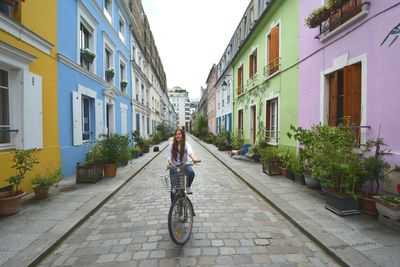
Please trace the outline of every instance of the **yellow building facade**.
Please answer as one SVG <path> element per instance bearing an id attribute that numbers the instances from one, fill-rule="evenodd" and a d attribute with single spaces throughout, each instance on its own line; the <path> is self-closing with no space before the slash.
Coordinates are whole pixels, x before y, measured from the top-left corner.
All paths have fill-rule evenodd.
<path id="1" fill-rule="evenodd" d="M 44 173 L 48 169 L 58 168 L 60 163 L 60 151 L 58 139 L 57 72 L 57 1 L 34 1 L 9 0 L 0 2 L 0 188 L 8 185 L 6 179 L 15 174 L 15 170 L 11 168 L 13 153 L 16 149 L 27 149 L 34 148 L 38 150 L 34 153 L 40 162 L 23 182 L 22 187 L 25 192 L 32 192 L 30 181 L 34 174 Z"/>

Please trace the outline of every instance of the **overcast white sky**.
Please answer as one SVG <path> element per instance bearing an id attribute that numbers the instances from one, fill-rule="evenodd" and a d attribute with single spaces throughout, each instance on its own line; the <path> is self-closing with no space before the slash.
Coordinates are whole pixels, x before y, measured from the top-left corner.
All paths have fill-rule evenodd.
<path id="1" fill-rule="evenodd" d="M 213 63 L 217 64 L 229 42 L 250 0 L 142 0 L 144 8 L 149 20 L 150 24 L 167 77 L 168 87 L 179 86 L 188 90 L 191 99 L 200 97 L 200 86 L 204 85 Z"/>

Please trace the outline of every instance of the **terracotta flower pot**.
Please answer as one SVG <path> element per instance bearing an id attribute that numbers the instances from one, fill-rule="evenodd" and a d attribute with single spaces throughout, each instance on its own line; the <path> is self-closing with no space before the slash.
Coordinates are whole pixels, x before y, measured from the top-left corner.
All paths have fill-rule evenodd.
<path id="1" fill-rule="evenodd" d="M 11 215 L 20 212 L 21 208 L 22 200 L 22 198 L 25 194 L 25 192 L 23 192 L 19 194 L 20 195 L 10 197 L 6 197 L 0 198 L 0 215 L 3 216 Z"/>
<path id="2" fill-rule="evenodd" d="M 377 216 L 378 214 L 378 210 L 377 210 L 375 201 L 373 198 L 365 196 L 361 196 L 360 199 L 360 208 L 362 212 L 368 215 L 372 215 Z"/>
<path id="3" fill-rule="evenodd" d="M 105 164 L 104 167 L 104 177 L 107 178 L 114 178 L 116 176 L 117 170 L 117 165 L 115 164 Z"/>
<path id="4" fill-rule="evenodd" d="M 47 198 L 49 195 L 48 190 L 49 192 L 49 186 L 37 186 L 33 188 L 35 195 L 35 199 L 37 199 L 38 200 Z"/>

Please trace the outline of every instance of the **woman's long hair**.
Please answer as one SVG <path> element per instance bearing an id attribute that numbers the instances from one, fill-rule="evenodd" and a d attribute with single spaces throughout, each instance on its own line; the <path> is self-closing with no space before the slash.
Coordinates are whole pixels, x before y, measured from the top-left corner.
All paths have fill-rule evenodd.
<path id="1" fill-rule="evenodd" d="M 179 154 L 180 161 L 182 161 L 184 155 L 185 149 L 186 139 L 184 130 L 183 130 L 179 128 L 175 130 L 173 141 L 172 152 L 172 158 L 177 162 L 178 152 Z M 176 135 L 178 131 L 180 131 L 182 136 L 182 139 L 180 143 L 176 140 Z M 180 146 L 178 150 L 178 145 Z"/>

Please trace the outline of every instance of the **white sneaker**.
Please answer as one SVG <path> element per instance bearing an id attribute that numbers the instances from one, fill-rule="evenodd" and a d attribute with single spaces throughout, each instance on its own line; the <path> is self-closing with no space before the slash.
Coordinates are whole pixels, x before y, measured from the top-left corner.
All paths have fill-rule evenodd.
<path id="1" fill-rule="evenodd" d="M 191 188 L 190 187 L 186 187 L 186 193 L 188 194 L 192 194 L 193 192 Z"/>

